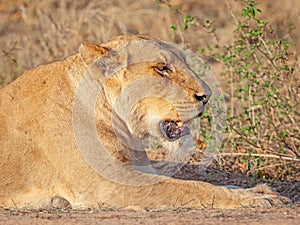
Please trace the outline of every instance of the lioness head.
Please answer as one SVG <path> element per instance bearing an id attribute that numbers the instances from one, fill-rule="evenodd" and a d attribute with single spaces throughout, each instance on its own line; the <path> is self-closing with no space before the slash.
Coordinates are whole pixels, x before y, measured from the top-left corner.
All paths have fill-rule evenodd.
<path id="1" fill-rule="evenodd" d="M 189 128 L 189 124 L 191 120 L 203 114 L 205 105 L 211 96 L 211 92 L 208 86 L 189 66 L 186 61 L 184 53 L 178 48 L 158 40 L 145 37 L 137 36 L 123 40 L 122 35 L 101 46 L 106 49 L 106 53 L 96 60 L 90 68 L 94 77 L 99 81 L 104 91 L 106 97 L 114 113 L 114 117 L 126 124 L 128 130 L 131 134 L 139 139 L 143 139 L 151 135 L 162 138 L 169 141 L 174 141 L 190 133 Z M 120 128 L 116 127 L 117 133 Z"/>

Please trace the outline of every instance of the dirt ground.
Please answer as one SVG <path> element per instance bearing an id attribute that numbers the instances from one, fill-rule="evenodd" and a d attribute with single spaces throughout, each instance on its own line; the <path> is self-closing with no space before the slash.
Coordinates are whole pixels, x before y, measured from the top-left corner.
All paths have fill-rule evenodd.
<path id="1" fill-rule="evenodd" d="M 173 224 L 171 225 L 180 224 L 237 224 L 244 224 L 285 225 L 298 225 L 300 220 L 300 207 L 295 208 L 249 209 L 228 210 L 210 209 L 200 209 L 196 210 L 182 209 L 170 211 L 147 211 L 137 212 L 125 210 L 102 210 L 94 211 L 90 210 L 82 211 L 58 212 L 47 212 L 43 211 L 39 212 L 20 212 L 16 211 L 0 210 L 0 224 L 13 225 L 18 224 L 22 225 L 37 224 L 45 224 L 49 225 L 54 224 L 78 224 L 82 225 L 101 224 Z"/>

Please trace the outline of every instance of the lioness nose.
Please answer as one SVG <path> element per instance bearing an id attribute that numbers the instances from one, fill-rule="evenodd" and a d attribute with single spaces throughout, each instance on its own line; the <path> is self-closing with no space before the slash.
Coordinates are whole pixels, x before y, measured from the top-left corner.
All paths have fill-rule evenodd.
<path id="1" fill-rule="evenodd" d="M 209 97 L 208 97 L 205 95 L 199 95 L 195 94 L 194 96 L 197 101 L 200 101 L 204 103 L 202 104 L 206 104 L 208 101 Z"/>

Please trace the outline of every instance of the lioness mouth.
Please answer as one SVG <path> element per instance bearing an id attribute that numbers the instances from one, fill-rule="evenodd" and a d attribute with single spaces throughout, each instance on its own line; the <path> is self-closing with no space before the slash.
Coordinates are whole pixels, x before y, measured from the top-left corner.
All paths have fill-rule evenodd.
<path id="1" fill-rule="evenodd" d="M 190 133 L 190 130 L 187 125 L 187 122 L 178 121 L 166 120 L 160 122 L 160 128 L 162 135 L 168 139 L 166 140 L 173 141 L 174 141 L 181 137 Z"/>

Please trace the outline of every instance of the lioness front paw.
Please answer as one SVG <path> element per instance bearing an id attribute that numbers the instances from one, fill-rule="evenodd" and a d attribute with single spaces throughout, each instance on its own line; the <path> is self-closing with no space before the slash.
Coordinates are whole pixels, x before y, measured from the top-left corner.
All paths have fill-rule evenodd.
<path id="1" fill-rule="evenodd" d="M 259 185 L 256 186 L 256 187 L 244 190 L 244 197 L 245 197 L 240 203 L 242 208 L 243 207 L 267 207 L 265 208 L 274 207 L 280 207 L 286 205 L 290 203 L 290 201 L 288 198 L 281 196 L 278 194 L 272 191 L 267 185 L 263 184 Z"/>

